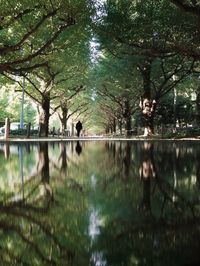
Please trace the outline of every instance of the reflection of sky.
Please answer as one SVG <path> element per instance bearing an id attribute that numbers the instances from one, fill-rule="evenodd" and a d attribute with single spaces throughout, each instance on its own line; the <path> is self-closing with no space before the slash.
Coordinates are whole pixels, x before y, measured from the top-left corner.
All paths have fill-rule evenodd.
<path id="1" fill-rule="evenodd" d="M 106 0 L 94 0 L 93 3 L 95 7 L 96 14 L 92 17 L 92 20 L 95 22 L 100 22 L 101 19 L 105 16 L 106 16 L 106 11 L 104 5 L 106 2 Z"/>
<path id="2" fill-rule="evenodd" d="M 94 242 L 100 234 L 100 228 L 102 225 L 102 221 L 99 210 L 97 208 L 94 204 L 91 204 L 89 219 L 89 221 L 88 232 L 91 239 L 91 246 L 92 246 Z M 98 251 L 98 250 L 92 252 L 90 260 L 91 265 L 100 266 L 106 266 L 107 264 L 103 257 L 104 257 L 104 255 L 102 251 Z M 91 178 L 91 185 L 92 191 L 96 192 L 96 179 L 95 175 L 92 175 Z M 93 203 L 95 202 L 94 200 Z"/>
<path id="3" fill-rule="evenodd" d="M 91 38 L 93 39 L 90 42 L 90 59 L 92 64 L 95 65 L 98 61 L 99 58 L 101 54 L 100 50 L 99 52 L 100 45 L 96 39 L 95 38 Z"/>
<path id="4" fill-rule="evenodd" d="M 91 178 L 91 184 L 94 191 L 96 188 L 96 179 L 95 175 L 92 175 Z"/>
<path id="5" fill-rule="evenodd" d="M 27 153 L 25 146 L 21 145 L 13 145 L 1 144 L 0 147 L 0 152 L 3 151 L 4 155 L 2 153 L 1 160 L 1 166 L 0 185 L 0 189 L 5 192 L 11 191 L 16 194 L 16 188 L 20 186 L 22 182 L 23 176 L 26 176 L 26 180 L 28 180 L 33 175 L 37 168 L 36 162 L 38 161 L 37 147 L 31 147 L 31 153 Z M 20 198 L 21 196 L 20 195 L 16 195 L 16 199 Z"/>
<path id="6" fill-rule="evenodd" d="M 107 264 L 103 257 L 103 252 L 93 252 L 90 260 L 91 264 L 97 266 L 106 266 Z"/>
<path id="7" fill-rule="evenodd" d="M 92 201 L 90 210 L 89 221 L 89 227 L 88 229 L 89 235 L 91 238 L 92 242 L 94 241 L 96 237 L 100 234 L 100 230 L 101 222 L 99 211 L 95 205 L 95 201 Z M 93 175 L 90 177 L 91 181 L 91 188 L 94 193 L 96 190 L 96 177 L 97 176 Z"/>
<path id="8" fill-rule="evenodd" d="M 100 229 L 101 223 L 98 210 L 97 210 L 93 207 L 92 207 L 90 212 L 89 221 L 89 236 L 90 236 L 92 241 L 94 241 L 97 235 L 98 236 L 100 233 Z"/>

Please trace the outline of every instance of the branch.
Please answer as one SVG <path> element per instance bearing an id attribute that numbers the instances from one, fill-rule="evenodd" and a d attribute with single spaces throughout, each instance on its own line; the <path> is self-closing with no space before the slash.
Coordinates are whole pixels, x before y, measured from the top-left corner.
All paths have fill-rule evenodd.
<path id="1" fill-rule="evenodd" d="M 4 76 L 12 81 L 16 83 L 22 88 L 23 88 L 23 85 L 21 84 L 22 83 L 16 80 L 10 76 L 9 76 L 4 73 L 3 76 Z M 27 90 L 24 89 L 24 92 L 32 99 L 36 102 L 40 104 L 41 104 L 41 102 L 27 91 Z M 15 88 L 15 92 L 22 92 L 22 90 L 16 89 Z M 28 80 L 29 80 L 27 77 L 25 78 Z"/>
<path id="2" fill-rule="evenodd" d="M 180 0 L 170 0 L 170 2 L 177 6 L 179 9 L 185 12 L 191 13 L 199 17 L 200 17 L 200 7 L 198 6 L 196 5 L 198 4 L 190 5 L 192 4 L 187 4 L 186 1 Z"/>
<path id="3" fill-rule="evenodd" d="M 106 96 L 110 99 L 116 103 L 123 109 L 123 106 L 121 97 L 117 97 L 117 96 L 109 92 L 106 86 L 104 84 L 103 86 L 103 91 L 98 92 L 100 91 L 97 92 L 97 93 L 102 96 Z"/>
<path id="4" fill-rule="evenodd" d="M 76 116 L 77 117 L 74 119 L 78 119 L 78 117 L 82 116 L 80 115 L 86 112 L 87 110 L 88 112 L 88 108 L 87 108 L 83 110 Z"/>
<path id="5" fill-rule="evenodd" d="M 87 113 L 86 112 L 82 119 L 83 123 L 85 123 L 88 118 L 93 112 L 94 111 L 91 111 Z"/>
<path id="6" fill-rule="evenodd" d="M 47 15 L 43 15 L 43 16 L 40 20 L 30 31 L 25 34 L 19 42 L 13 45 L 7 46 L 3 46 L 5 47 L 0 48 L 0 53 L 1 55 L 7 53 L 11 51 L 15 51 L 20 49 L 22 44 L 27 40 L 30 36 L 31 35 L 38 30 L 39 26 L 40 28 L 42 24 L 49 18 L 55 15 L 58 10 L 59 9 L 55 10 L 54 10 L 48 13 Z"/>
<path id="7" fill-rule="evenodd" d="M 12 81 L 16 83 L 18 83 L 18 85 L 22 87 L 22 84 L 18 81 L 14 79 L 14 78 L 10 76 L 5 73 L 2 73 L 3 76 Z"/>
<path id="8" fill-rule="evenodd" d="M 37 103 L 39 103 L 41 105 L 42 104 L 41 101 L 32 95 L 26 90 L 24 88 L 24 92 L 33 100 Z M 15 92 L 22 92 L 22 90 L 15 90 Z M 22 87 L 21 84 L 20 86 Z"/>
<path id="9" fill-rule="evenodd" d="M 45 44 L 32 54 L 28 54 L 28 55 L 20 59 L 15 60 L 13 61 L 0 64 L 0 69 L 4 71 L 5 71 L 10 68 L 11 68 L 11 65 L 15 65 L 20 64 L 31 61 L 33 59 L 39 55 L 57 38 L 64 29 L 70 26 L 75 24 L 75 20 L 71 19 L 68 19 L 65 24 L 60 26 L 59 28 L 53 35 Z M 30 66 L 32 67 L 26 67 L 25 70 L 27 71 L 34 68 L 34 66 Z M 19 68 L 18 71 L 20 70 Z M 2 52 L 3 54 L 3 51 Z"/>
<path id="10" fill-rule="evenodd" d="M 27 79 L 29 83 L 34 87 L 37 92 L 39 92 L 42 97 L 43 97 L 43 94 L 42 93 L 32 80 L 29 79 L 27 75 L 26 77 L 26 81 Z"/>
<path id="11" fill-rule="evenodd" d="M 69 117 L 70 117 L 76 113 L 76 112 L 81 111 L 84 107 L 88 105 L 88 103 L 82 103 L 84 104 L 80 105 L 72 112 L 67 116 L 67 119 L 69 119 Z"/>
<path id="12" fill-rule="evenodd" d="M 20 74 L 24 72 L 30 72 L 34 69 L 41 68 L 41 67 L 45 67 L 47 66 L 47 62 L 42 62 L 44 63 L 37 63 L 30 66 L 22 67 L 18 68 L 14 68 L 13 66 L 6 65 L 8 66 L 4 67 L 3 68 L 1 64 L 0 65 L 0 69 L 1 71 L 1 67 L 2 67 L 2 72 L 7 72 L 12 74 L 16 74 L 16 73 Z"/>
<path id="13" fill-rule="evenodd" d="M 170 91 L 185 78 L 190 74 L 192 73 L 195 62 L 195 60 L 193 60 L 189 68 L 190 69 L 185 70 L 185 72 L 176 80 L 167 86 L 164 85 L 168 83 L 166 82 L 171 78 L 172 78 L 173 75 L 179 73 L 180 70 L 182 70 L 183 66 L 182 67 L 178 69 L 178 67 L 175 68 L 175 72 L 171 73 L 170 78 L 167 79 L 167 81 L 165 81 L 161 84 L 157 94 L 156 99 L 157 100 L 166 94 Z"/>
<path id="14" fill-rule="evenodd" d="M 69 101 L 70 100 L 76 95 L 80 92 L 86 89 L 85 88 L 85 87 L 81 85 L 79 87 L 75 87 L 72 89 L 70 90 L 75 92 L 67 98 L 66 101 Z"/>

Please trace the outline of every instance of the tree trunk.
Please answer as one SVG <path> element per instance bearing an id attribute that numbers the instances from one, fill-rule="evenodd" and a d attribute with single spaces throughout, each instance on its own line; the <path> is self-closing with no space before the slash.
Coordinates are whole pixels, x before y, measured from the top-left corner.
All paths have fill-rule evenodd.
<path id="1" fill-rule="evenodd" d="M 49 94 L 43 95 L 42 105 L 41 103 L 41 109 L 39 115 L 39 127 L 40 125 L 39 132 L 39 136 L 43 136 L 48 137 L 49 125 L 50 109 L 50 94 L 48 93 Z"/>
<path id="2" fill-rule="evenodd" d="M 72 121 L 71 130 L 71 136 L 74 136 L 74 130 L 75 132 L 74 124 Z"/>
<path id="3" fill-rule="evenodd" d="M 139 105 L 141 109 L 143 118 L 144 120 L 144 136 L 151 136 L 154 132 L 154 116 L 155 112 L 156 104 L 155 100 L 151 100 L 151 61 L 146 61 L 140 68 L 140 69 L 143 79 L 143 85 L 144 93 L 140 101 L 140 105 Z"/>
<path id="4" fill-rule="evenodd" d="M 140 103 L 140 107 L 142 111 L 143 118 L 144 124 L 144 136 L 151 136 L 154 132 L 154 117 L 156 106 L 156 102 L 153 100 L 152 102 L 151 100 L 147 98 L 143 98 Z"/>
<path id="5" fill-rule="evenodd" d="M 113 118 L 113 133 L 116 134 L 116 120 L 117 119 Z"/>
<path id="6" fill-rule="evenodd" d="M 118 120 L 119 132 L 120 130 L 120 135 L 122 135 L 122 120 L 120 119 Z"/>
<path id="7" fill-rule="evenodd" d="M 126 117 L 126 126 L 125 124 L 126 128 L 126 136 L 130 136 L 131 134 L 132 125 L 131 124 L 131 116 L 127 116 L 129 117 Z"/>
<path id="8" fill-rule="evenodd" d="M 198 88 L 197 96 L 196 101 L 196 121 L 198 126 L 200 126 L 200 91 L 199 90 L 200 88 Z"/>
<path id="9" fill-rule="evenodd" d="M 123 116 L 125 120 L 125 124 L 126 136 L 130 136 L 131 134 L 132 125 L 131 124 L 131 109 L 130 104 L 128 100 L 125 100 L 125 107 L 124 114 Z"/>
<path id="10" fill-rule="evenodd" d="M 108 125 L 105 129 L 105 134 L 108 134 L 109 132 L 109 130 Z"/>
<path id="11" fill-rule="evenodd" d="M 60 119 L 61 121 L 62 130 L 62 134 L 65 135 L 67 127 L 67 121 L 68 109 L 66 107 L 62 107 L 61 105 L 62 114 L 62 118 Z"/>

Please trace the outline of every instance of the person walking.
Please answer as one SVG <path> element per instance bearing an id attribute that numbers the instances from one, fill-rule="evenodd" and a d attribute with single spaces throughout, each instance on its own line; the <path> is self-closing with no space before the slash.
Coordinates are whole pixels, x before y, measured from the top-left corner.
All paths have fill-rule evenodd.
<path id="1" fill-rule="evenodd" d="M 80 135 L 80 133 L 82 129 L 82 124 L 79 120 L 76 124 L 77 136 L 78 138 Z"/>

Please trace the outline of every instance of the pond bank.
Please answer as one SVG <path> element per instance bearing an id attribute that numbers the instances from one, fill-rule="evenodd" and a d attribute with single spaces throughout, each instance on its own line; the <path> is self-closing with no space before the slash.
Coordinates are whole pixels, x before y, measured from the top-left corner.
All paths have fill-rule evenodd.
<path id="1" fill-rule="evenodd" d="M 107 137 L 101 136 L 93 136 L 75 137 L 39 137 L 41 138 L 35 137 L 26 138 L 24 137 L 13 137 L 6 139 L 3 137 L 0 138 L 0 142 L 2 143 L 7 142 L 42 142 L 47 141 L 52 142 L 71 141 L 93 141 L 98 140 L 103 141 L 107 140 L 126 141 L 200 141 L 200 136 L 196 137 L 175 138 L 162 138 L 161 136 L 145 137 L 142 134 L 141 136 L 137 136 L 126 138 L 128 137 L 113 137 L 105 136 Z"/>

